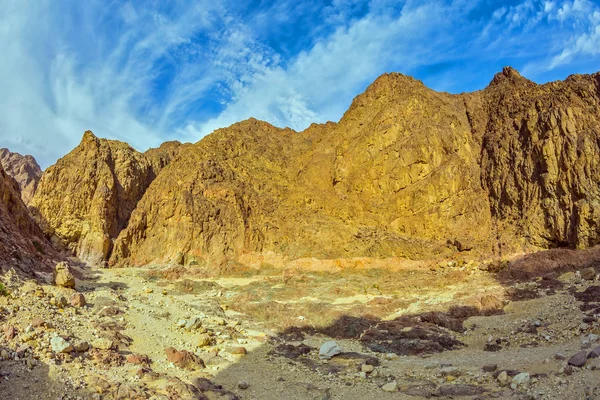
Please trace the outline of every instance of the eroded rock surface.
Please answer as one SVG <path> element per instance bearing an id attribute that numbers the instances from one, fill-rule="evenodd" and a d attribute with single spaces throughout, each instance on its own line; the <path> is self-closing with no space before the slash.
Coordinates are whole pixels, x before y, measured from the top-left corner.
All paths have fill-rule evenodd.
<path id="1" fill-rule="evenodd" d="M 34 157 L 30 155 L 26 155 L 24 156 L 18 153 L 14 153 L 5 148 L 0 148 L 0 162 L 6 173 L 14 178 L 17 182 L 20 188 L 22 200 L 28 205 L 34 194 L 42 174 L 41 169 Z"/>
<path id="2" fill-rule="evenodd" d="M 150 152 L 148 157 L 124 143 L 111 140 L 99 139 L 88 130 L 84 135 L 80 145 L 44 172 L 37 191 L 31 203 L 33 211 L 48 235 L 53 236 L 54 240 L 64 243 L 83 260 L 93 263 L 100 263 L 109 257 L 112 246 L 112 241 L 127 224 L 131 213 L 158 172 L 172 157 L 175 151 L 176 143 L 167 144 L 160 148 Z"/>

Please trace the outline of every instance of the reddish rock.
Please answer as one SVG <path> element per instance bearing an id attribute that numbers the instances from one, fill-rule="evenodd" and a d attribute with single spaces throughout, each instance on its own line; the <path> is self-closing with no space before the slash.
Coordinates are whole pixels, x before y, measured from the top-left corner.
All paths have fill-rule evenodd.
<path id="1" fill-rule="evenodd" d="M 203 360 L 194 354 L 185 350 L 179 350 L 179 351 L 172 347 L 167 347 L 165 351 L 168 361 L 181 368 L 193 371 L 205 368 L 205 365 Z"/>
<path id="2" fill-rule="evenodd" d="M 35 328 L 40 327 L 42 327 L 46 325 L 45 321 L 40 317 L 35 317 L 31 322 L 31 326 Z"/>
<path id="3" fill-rule="evenodd" d="M 15 327 L 11 325 L 7 325 L 4 329 L 4 333 L 6 340 L 10 340 L 14 339 L 18 332 L 16 328 Z"/>
<path id="4" fill-rule="evenodd" d="M 151 362 L 150 358 L 148 356 L 139 354 L 129 354 L 126 359 L 128 363 L 134 364 L 137 365 L 149 366 Z"/>
<path id="5" fill-rule="evenodd" d="M 83 307 L 87 304 L 84 295 L 80 293 L 74 293 L 70 298 L 70 304 L 75 307 Z"/>

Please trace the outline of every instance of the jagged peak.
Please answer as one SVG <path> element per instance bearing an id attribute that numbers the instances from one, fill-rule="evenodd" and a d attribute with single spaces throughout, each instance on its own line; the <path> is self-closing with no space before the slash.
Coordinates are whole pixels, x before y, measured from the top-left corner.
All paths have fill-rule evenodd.
<path id="1" fill-rule="evenodd" d="M 525 78 L 515 69 L 509 66 L 505 66 L 502 71 L 494 75 L 494 76 L 488 87 L 491 87 L 506 84 L 510 84 L 512 85 L 517 84 L 533 84 L 535 83 Z"/>
<path id="2" fill-rule="evenodd" d="M 84 134 L 81 141 L 82 143 L 92 141 L 96 142 L 98 141 L 98 137 L 94 135 L 94 133 L 90 130 L 86 130 L 84 133 Z"/>

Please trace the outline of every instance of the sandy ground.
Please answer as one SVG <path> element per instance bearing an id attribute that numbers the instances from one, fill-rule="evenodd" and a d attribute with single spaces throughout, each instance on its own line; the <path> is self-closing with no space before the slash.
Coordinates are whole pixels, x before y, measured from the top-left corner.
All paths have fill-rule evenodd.
<path id="1" fill-rule="evenodd" d="M 491 273 L 473 268 L 419 269 L 346 273 L 301 272 L 282 274 L 197 278 L 192 273 L 174 277 L 159 273 L 166 265 L 137 269 L 82 269 L 76 290 L 84 294 L 88 304 L 84 308 L 52 306 L 53 298 L 72 296 L 73 290 L 21 280 L 9 274 L 2 279 L 12 295 L 0 298 L 0 325 L 16 327 L 16 337 L 0 336 L 0 349 L 4 350 L 0 363 L 0 399 L 121 398 L 349 399 L 492 398 L 580 399 L 600 398 L 600 375 L 598 359 L 589 359 L 583 368 L 569 368 L 566 360 L 583 348 L 588 352 L 598 346 L 599 326 L 592 301 L 579 302 L 573 294 L 599 284 L 571 272 L 559 276 L 552 291 L 538 281 L 502 285 Z M 451 330 L 441 322 L 416 315 L 438 310 L 450 315 L 451 306 L 463 306 L 482 311 L 482 296 L 492 296 L 500 305 L 500 315 L 479 315 L 459 318 L 462 329 Z M 91 344 L 100 337 L 111 337 L 117 346 L 111 350 L 55 353 L 49 340 L 60 334 L 71 343 L 86 341 Z M 193 371 L 181 368 L 168 360 L 164 349 L 171 347 L 200 356 L 206 366 Z M 319 347 L 334 339 L 342 353 L 326 361 L 319 358 Z M 511 377 L 527 371 L 527 381 L 518 385 L 499 381 L 496 376 L 505 369 Z M 443 337 L 451 337 L 459 344 L 435 353 L 428 347 Z M 152 362 L 145 367 L 125 361 L 130 354 L 146 355 Z M 206 378 L 223 389 L 207 390 L 197 383 L 197 378 Z M 179 326 L 197 315 L 202 326 L 191 330 Z M 365 325 L 355 333 L 343 318 L 348 317 Z M 49 326 L 31 328 L 35 316 L 47 321 Z M 394 381 L 392 393 L 381 388 Z M 394 332 L 398 320 L 404 324 Z M 208 336 L 210 343 L 200 343 Z M 184 389 L 186 383 L 196 387 Z"/>

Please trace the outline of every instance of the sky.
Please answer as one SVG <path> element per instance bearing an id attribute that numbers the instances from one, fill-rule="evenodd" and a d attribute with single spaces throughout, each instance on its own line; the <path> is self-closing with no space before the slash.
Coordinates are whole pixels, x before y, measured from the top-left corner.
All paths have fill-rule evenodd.
<path id="1" fill-rule="evenodd" d="M 301 131 L 314 122 L 338 121 L 355 97 L 384 72 L 397 72 L 414 76 L 435 90 L 457 93 L 483 89 L 503 66 L 510 65 L 538 84 L 563 78 L 574 73 L 592 73 L 600 70 L 600 0 L 527 0 L 523 1 L 467 0 L 331 0 L 327 1 L 305 0 L 195 0 L 3 0 L 0 5 L 0 146 L 25 154 L 32 154 L 44 169 L 78 145 L 85 130 L 92 130 L 97 136 L 126 141 L 141 152 L 168 140 L 195 142 L 214 130 L 253 117 Z"/>

